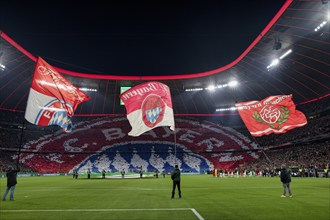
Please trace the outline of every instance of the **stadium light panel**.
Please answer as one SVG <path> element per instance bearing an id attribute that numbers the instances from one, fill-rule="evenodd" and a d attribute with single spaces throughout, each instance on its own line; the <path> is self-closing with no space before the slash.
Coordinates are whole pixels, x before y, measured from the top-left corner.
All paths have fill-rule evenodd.
<path id="1" fill-rule="evenodd" d="M 282 59 L 289 55 L 292 51 L 291 49 L 286 52 L 281 56 L 280 55 L 280 59 Z"/>
<path id="2" fill-rule="evenodd" d="M 234 80 L 230 81 L 230 82 L 226 84 L 210 85 L 207 87 L 203 88 L 199 87 L 193 88 L 188 88 L 184 90 L 187 92 L 202 91 L 205 90 L 214 91 L 214 90 L 226 87 L 234 87 L 238 85 L 238 81 Z"/>
<path id="3" fill-rule="evenodd" d="M 268 71 L 272 68 L 270 67 L 273 67 L 279 64 L 280 60 L 281 60 L 283 59 L 291 53 L 292 53 L 292 49 L 290 49 L 287 51 L 278 58 L 274 59 L 267 67 Z"/>
<path id="4" fill-rule="evenodd" d="M 275 59 L 270 63 L 271 64 L 267 66 L 267 69 L 269 69 L 274 66 L 278 65 L 279 61 L 279 59 Z"/>
<path id="5" fill-rule="evenodd" d="M 320 30 L 321 28 L 327 24 L 327 21 L 324 21 L 320 23 L 314 30 L 316 32 Z"/>
<path id="6" fill-rule="evenodd" d="M 78 89 L 82 91 L 93 92 L 97 92 L 97 89 L 85 88 L 80 88 Z"/>
<path id="7" fill-rule="evenodd" d="M 214 91 L 215 90 L 215 86 L 213 85 L 209 85 L 207 88 L 207 90 Z"/>
<path id="8" fill-rule="evenodd" d="M 0 70 L 3 71 L 4 71 L 6 67 L 4 67 L 6 66 L 0 63 Z"/>
<path id="9" fill-rule="evenodd" d="M 230 107 L 228 108 L 222 108 L 216 109 L 216 112 L 229 111 L 234 111 L 238 109 L 235 107 Z"/>
<path id="10" fill-rule="evenodd" d="M 231 81 L 228 83 L 229 88 L 230 87 L 234 87 L 238 85 L 238 82 L 235 80 Z"/>
<path id="11" fill-rule="evenodd" d="M 192 88 L 188 89 L 185 89 L 186 92 L 201 91 L 205 89 L 202 88 Z"/>

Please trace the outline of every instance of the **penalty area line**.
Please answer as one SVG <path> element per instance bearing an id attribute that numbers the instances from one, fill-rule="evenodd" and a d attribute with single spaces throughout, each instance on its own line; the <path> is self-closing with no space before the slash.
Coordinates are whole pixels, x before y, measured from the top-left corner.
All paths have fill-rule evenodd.
<path id="1" fill-rule="evenodd" d="M 196 215 L 199 220 L 204 220 L 204 218 L 193 208 L 191 208 L 191 211 Z"/>
<path id="2" fill-rule="evenodd" d="M 204 220 L 204 218 L 193 208 L 157 208 L 153 209 L 49 209 L 29 210 L 0 210 L 0 213 L 15 213 L 34 212 L 106 212 L 123 211 L 127 212 L 128 211 L 192 211 L 199 220 Z"/>

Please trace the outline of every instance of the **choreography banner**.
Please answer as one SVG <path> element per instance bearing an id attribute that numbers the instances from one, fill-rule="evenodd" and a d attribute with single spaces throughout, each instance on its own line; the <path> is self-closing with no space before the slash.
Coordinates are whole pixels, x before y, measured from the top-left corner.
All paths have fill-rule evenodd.
<path id="1" fill-rule="evenodd" d="M 173 110 L 171 97 L 170 90 L 168 86 L 159 82 L 148 82 L 136 86 L 128 90 L 120 95 L 121 100 L 123 101 L 127 111 L 127 117 L 133 129 L 128 133 L 131 136 L 138 136 L 145 132 L 150 130 L 156 127 L 165 126 L 170 126 L 171 131 L 175 129 Z"/>
<path id="2" fill-rule="evenodd" d="M 257 136 L 268 135 L 272 133 L 279 134 L 287 132 L 289 130 L 306 125 L 307 124 L 307 120 L 305 116 L 302 112 L 296 110 L 296 107 L 292 100 L 292 95 L 280 95 L 278 96 L 271 96 L 261 101 L 253 101 L 241 103 L 237 103 L 236 107 L 243 121 L 250 132 L 252 136 Z"/>
<path id="3" fill-rule="evenodd" d="M 67 80 L 50 65 L 41 58 L 39 56 L 36 66 L 29 94 L 25 116 L 26 120 L 33 124 L 41 126 L 58 125 L 66 131 L 71 131 L 72 127 L 71 117 L 72 117 L 78 105 L 83 102 L 87 101 L 91 98 L 85 94 L 73 85 Z"/>

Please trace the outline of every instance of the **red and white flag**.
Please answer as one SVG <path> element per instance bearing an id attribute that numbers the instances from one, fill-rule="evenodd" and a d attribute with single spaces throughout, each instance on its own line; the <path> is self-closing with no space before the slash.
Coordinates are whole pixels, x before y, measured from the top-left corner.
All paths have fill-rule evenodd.
<path id="1" fill-rule="evenodd" d="M 253 101 L 241 103 L 237 103 L 236 107 L 243 121 L 250 132 L 252 136 L 257 136 L 268 135 L 272 133 L 278 134 L 287 132 L 289 130 L 306 125 L 307 124 L 307 120 L 304 114 L 296 109 L 296 107 L 292 100 L 292 95 L 280 95 L 276 96 L 271 96 L 261 101 Z"/>
<path id="2" fill-rule="evenodd" d="M 72 127 L 71 117 L 72 117 L 78 105 L 83 102 L 87 101 L 91 98 L 85 94 L 73 85 L 67 80 L 50 65 L 41 58 L 39 56 L 36 66 L 29 94 L 25 116 L 26 120 L 33 124 L 41 126 L 58 125 L 66 131 L 71 131 Z"/>
<path id="3" fill-rule="evenodd" d="M 133 129 L 127 135 L 134 136 L 138 136 L 145 132 L 157 127 L 164 126 L 170 126 L 170 129 L 174 131 L 175 129 L 174 117 L 170 90 L 168 86 L 159 82 L 147 82 L 133 87 L 120 95 L 121 100 L 123 101 L 127 111 L 127 117 Z"/>

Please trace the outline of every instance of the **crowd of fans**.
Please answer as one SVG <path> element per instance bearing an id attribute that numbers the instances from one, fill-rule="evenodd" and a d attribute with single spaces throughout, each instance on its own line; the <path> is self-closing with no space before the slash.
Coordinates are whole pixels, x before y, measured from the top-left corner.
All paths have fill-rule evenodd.
<path id="1" fill-rule="evenodd" d="M 260 175 L 265 176 L 272 176 L 277 175 L 280 169 L 282 164 L 284 164 L 289 167 L 290 167 L 294 175 L 304 177 L 317 177 L 316 172 L 320 171 L 324 173 L 325 170 L 329 170 L 330 166 L 330 153 L 329 148 L 330 144 L 329 140 L 322 142 L 308 143 L 280 148 L 276 148 L 265 150 L 258 160 L 255 161 L 248 164 L 241 165 L 240 169 L 248 173 L 259 171 Z"/>
<path id="2" fill-rule="evenodd" d="M 329 148 L 330 144 L 329 140 L 324 142 L 308 143 L 295 146 L 291 146 L 279 149 L 264 151 L 265 154 L 252 164 L 263 169 L 267 167 L 271 168 L 273 167 L 280 168 L 284 162 L 287 166 L 295 166 L 305 168 L 309 168 L 311 167 L 323 169 L 327 167 L 329 162 L 330 157 L 330 153 Z"/>
<path id="3" fill-rule="evenodd" d="M 299 110 L 303 111 L 308 119 L 308 125 L 294 129 L 284 134 L 278 135 L 273 134 L 257 138 L 253 138 L 243 124 L 235 125 L 234 129 L 258 144 L 262 153 L 260 157 L 256 160 L 247 164 L 239 164 L 236 170 L 221 170 L 221 167 L 217 168 L 223 173 L 250 174 L 256 174 L 268 176 L 275 175 L 282 164 L 294 167 L 299 170 L 299 175 L 304 176 L 316 176 L 315 170 L 324 169 L 329 169 L 330 155 L 329 147 L 330 127 L 330 120 L 328 101 L 329 97 L 319 101 L 299 106 Z M 39 127 L 24 122 L 24 115 L 21 113 L 5 111 L 0 111 L 0 172 L 5 170 L 8 165 L 16 166 L 17 160 L 15 156 L 22 144 L 29 142 L 27 141 L 35 140 L 47 134 L 52 134 L 60 129 L 56 126 L 44 127 Z M 21 165 L 21 170 L 28 172 L 32 172 L 36 171 L 25 165 Z M 225 126 L 230 126 L 230 119 L 222 119 L 220 125 Z M 86 118 L 78 118 L 75 123 L 80 121 L 87 120 Z M 24 129 L 24 135 L 21 134 Z"/>
<path id="4" fill-rule="evenodd" d="M 5 172 L 9 166 L 12 167 L 16 168 L 17 166 L 20 168 L 20 172 L 29 173 L 34 172 L 38 172 L 37 170 L 33 169 L 30 167 L 20 163 L 17 163 L 17 159 L 13 159 L 13 158 L 17 158 L 17 152 L 12 152 L 4 151 L 0 150 L 0 172 Z"/>

